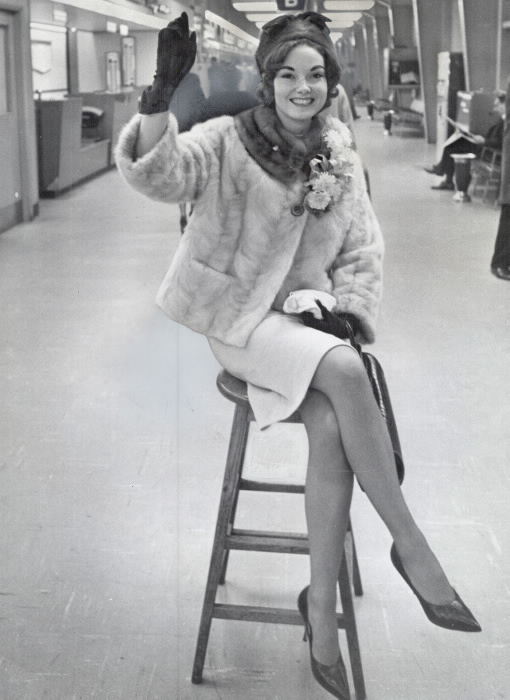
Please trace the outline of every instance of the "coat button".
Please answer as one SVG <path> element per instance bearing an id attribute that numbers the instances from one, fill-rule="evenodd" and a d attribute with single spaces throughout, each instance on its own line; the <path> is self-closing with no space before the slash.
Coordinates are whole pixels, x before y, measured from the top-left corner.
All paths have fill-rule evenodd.
<path id="1" fill-rule="evenodd" d="M 291 213 L 292 215 L 297 217 L 303 215 L 305 210 L 303 205 L 301 204 L 296 204 L 291 207 Z"/>

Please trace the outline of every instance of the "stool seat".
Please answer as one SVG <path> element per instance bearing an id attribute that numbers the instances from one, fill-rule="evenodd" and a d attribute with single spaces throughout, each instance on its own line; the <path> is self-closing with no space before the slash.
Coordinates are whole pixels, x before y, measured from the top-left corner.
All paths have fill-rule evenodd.
<path id="1" fill-rule="evenodd" d="M 250 420 L 254 420 L 252 410 L 249 402 L 247 384 L 242 380 L 236 377 L 225 370 L 219 373 L 216 381 L 217 387 L 221 394 L 226 398 L 239 406 L 243 406 L 249 410 Z M 292 415 L 281 421 L 283 423 L 301 423 L 302 421 L 299 411 L 295 411 Z"/>
<path id="2" fill-rule="evenodd" d="M 249 403 L 246 382 L 242 381 L 225 370 L 223 370 L 218 376 L 216 381 L 218 390 L 227 399 L 239 405 L 244 405 L 249 406 Z"/>
<path id="3" fill-rule="evenodd" d="M 297 608 L 288 609 L 271 606 L 260 606 L 218 603 L 216 599 L 218 587 L 225 583 L 230 552 L 235 550 L 283 554 L 309 554 L 308 536 L 302 533 L 236 528 L 235 523 L 241 492 L 304 494 L 304 484 L 265 482 L 261 480 L 245 479 L 243 472 L 250 428 L 255 418 L 249 401 L 246 383 L 223 369 L 217 377 L 217 388 L 224 397 L 235 404 L 234 414 L 214 538 L 191 679 L 193 683 L 201 683 L 212 620 L 217 619 L 279 624 L 302 625 L 302 620 Z M 356 700 L 365 700 L 366 696 L 359 644 L 356 626 L 352 589 L 357 596 L 363 593 L 352 529 L 349 522 L 349 557 L 344 554 L 338 577 L 338 583 L 342 612 L 337 614 L 338 628 L 345 630 L 349 652 Z M 303 423 L 298 411 L 282 422 Z M 348 557 L 351 563 L 352 583 L 348 562 Z"/>

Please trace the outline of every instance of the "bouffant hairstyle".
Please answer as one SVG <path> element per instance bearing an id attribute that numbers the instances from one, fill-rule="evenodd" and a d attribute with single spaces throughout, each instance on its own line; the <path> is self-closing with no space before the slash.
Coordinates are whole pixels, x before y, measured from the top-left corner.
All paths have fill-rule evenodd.
<path id="1" fill-rule="evenodd" d="M 285 15 L 270 21 L 263 27 L 260 41 L 255 57 L 261 77 L 261 81 L 257 89 L 257 96 L 265 105 L 270 106 L 274 105 L 274 89 L 273 85 L 276 74 L 284 64 L 287 56 L 291 50 L 300 45 L 307 45 L 318 51 L 324 57 L 325 73 L 328 90 L 328 96 L 324 107 L 330 106 L 332 98 L 338 95 L 338 85 L 341 73 L 336 57 L 335 50 L 326 23 L 328 19 L 316 12 L 308 12 L 297 15 Z"/>

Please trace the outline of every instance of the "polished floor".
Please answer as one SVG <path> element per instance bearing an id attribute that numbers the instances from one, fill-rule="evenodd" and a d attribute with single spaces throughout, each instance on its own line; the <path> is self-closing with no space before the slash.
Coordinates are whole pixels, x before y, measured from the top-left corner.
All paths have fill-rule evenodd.
<path id="1" fill-rule="evenodd" d="M 313 680 L 300 628 L 214 620 L 202 686 L 191 685 L 190 676 L 232 409 L 214 388 L 217 365 L 204 339 L 170 322 L 154 305 L 154 295 L 179 240 L 178 207 L 153 203 L 127 189 L 114 170 L 54 200 L 41 201 L 40 217 L 0 235 L 0 698 L 6 700 L 313 700 L 328 697 Z M 384 138 L 381 122 L 362 118 L 356 124 L 359 146 L 370 172 L 373 202 L 387 240 L 385 291 L 377 342 L 372 348 L 386 369 L 407 468 L 405 495 L 456 587 L 484 626 L 478 636 L 449 632 L 431 625 L 389 561 L 390 538 L 362 493 L 356 490 L 352 513 L 365 591 L 356 606 L 368 700 L 510 700 L 510 283 L 494 278 L 489 269 L 499 210 L 483 203 L 456 204 L 449 193 L 429 190 L 435 179 L 421 169 L 433 161 L 434 147 L 404 130 Z M 233 553 L 224 599 L 292 606 L 309 576 L 306 557 Z M 305 470 L 306 444 L 301 426 L 278 426 L 252 436 L 249 469 L 273 478 L 301 479 Z M 254 496 L 240 503 L 240 518 L 245 524 L 304 528 L 302 497 L 284 495 L 267 502 Z"/>

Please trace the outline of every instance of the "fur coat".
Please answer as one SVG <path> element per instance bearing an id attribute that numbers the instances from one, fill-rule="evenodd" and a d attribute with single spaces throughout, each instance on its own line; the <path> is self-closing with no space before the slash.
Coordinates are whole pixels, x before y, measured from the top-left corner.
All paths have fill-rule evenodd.
<path id="1" fill-rule="evenodd" d="M 175 117 L 169 113 L 168 128 L 152 150 L 137 160 L 135 156 L 140 117 L 136 114 L 122 131 L 116 150 L 116 161 L 122 175 L 132 187 L 151 198 L 165 202 L 193 201 L 196 206 L 157 296 L 157 303 L 171 318 L 202 334 L 241 348 L 271 308 L 281 309 L 287 294 L 296 289 L 315 289 L 329 292 L 337 298 L 335 310 L 352 313 L 361 321 L 361 341 L 372 343 L 381 290 L 383 244 L 381 233 L 367 194 L 363 170 L 357 154 L 352 150 L 352 175 L 339 201 L 327 212 L 319 216 L 304 209 L 305 175 L 286 182 L 272 176 L 251 157 L 241 140 L 232 117 L 224 116 L 196 125 L 188 133 L 178 134 Z M 338 120 L 328 117 L 325 128 L 335 130 L 351 151 L 349 130 Z"/>

